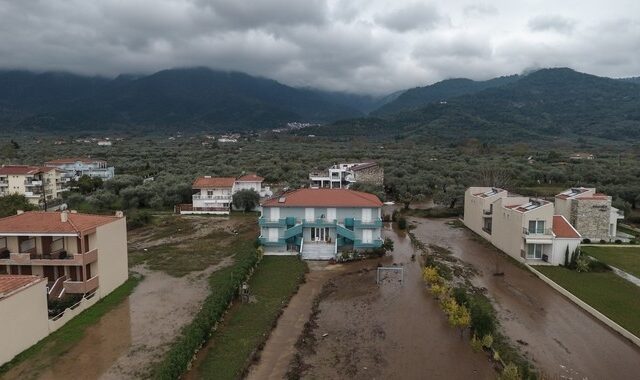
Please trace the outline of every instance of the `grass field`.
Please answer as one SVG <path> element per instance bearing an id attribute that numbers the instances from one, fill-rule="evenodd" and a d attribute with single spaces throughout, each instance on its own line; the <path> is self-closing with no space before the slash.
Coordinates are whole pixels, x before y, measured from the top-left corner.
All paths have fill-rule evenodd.
<path id="1" fill-rule="evenodd" d="M 202 361 L 198 362 L 194 370 L 198 378 L 233 379 L 240 378 L 242 373 L 250 365 L 251 356 L 267 339 L 279 316 L 283 307 L 294 293 L 301 282 L 307 269 L 306 263 L 302 262 L 296 257 L 278 257 L 270 256 L 264 257 L 249 282 L 251 295 L 255 296 L 255 302 L 243 304 L 236 303 L 231 309 L 224 322 L 214 333 L 210 339 L 210 346 Z"/>
<path id="2" fill-rule="evenodd" d="M 610 272 L 589 273 L 581 273 L 560 267 L 544 266 L 535 266 L 536 269 L 554 281 L 585 302 L 637 336 L 640 336 L 640 288 Z"/>
<path id="3" fill-rule="evenodd" d="M 44 368 L 55 361 L 58 357 L 73 347 L 84 335 L 86 328 L 96 323 L 105 314 L 120 304 L 123 300 L 129 296 L 141 279 L 138 277 L 130 277 L 127 281 L 107 296 L 99 301 L 94 305 L 77 316 L 56 331 L 49 335 L 39 342 L 18 355 L 11 361 L 5 364 L 0 367 L 0 376 L 11 368 L 25 361 L 31 361 L 30 366 Z M 46 358 L 46 360 L 31 360 L 37 356 L 39 358 Z M 34 368 L 34 374 L 39 369 Z"/>
<path id="4" fill-rule="evenodd" d="M 605 263 L 627 272 L 637 277 L 640 277 L 640 248 L 636 247 L 601 247 L 590 246 L 581 248 L 583 252 Z"/>

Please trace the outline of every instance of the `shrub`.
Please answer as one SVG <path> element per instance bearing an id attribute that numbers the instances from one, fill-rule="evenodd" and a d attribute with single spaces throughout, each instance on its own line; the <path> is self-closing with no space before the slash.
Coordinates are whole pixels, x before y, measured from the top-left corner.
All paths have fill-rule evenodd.
<path id="1" fill-rule="evenodd" d="M 505 367 L 499 377 L 499 379 L 504 380 L 517 380 L 521 379 L 521 377 L 519 373 L 519 369 L 515 364 L 511 363 L 510 363 L 505 366 Z"/>
<path id="2" fill-rule="evenodd" d="M 494 333 L 496 326 L 496 321 L 490 304 L 486 303 L 482 303 L 475 299 L 471 304 L 470 310 L 471 318 L 471 327 L 474 332 L 480 336 L 483 336 Z"/>
<path id="3" fill-rule="evenodd" d="M 622 240 L 618 239 L 616 239 L 615 242 L 615 244 L 622 244 Z"/>
<path id="4" fill-rule="evenodd" d="M 143 211 L 138 210 L 134 210 L 128 215 L 127 220 L 127 227 L 130 229 L 134 229 L 142 227 L 148 224 L 152 221 L 152 215 L 148 211 L 142 210 Z"/>
<path id="5" fill-rule="evenodd" d="M 482 346 L 487 349 L 489 349 L 492 347 L 494 340 L 492 335 L 486 334 L 488 335 L 484 335 L 482 339 Z"/>
<path id="6" fill-rule="evenodd" d="M 439 283 L 443 282 L 439 275 L 437 269 L 434 267 L 425 267 L 423 270 L 423 279 L 430 284 Z"/>
<path id="7" fill-rule="evenodd" d="M 465 288 L 454 288 L 452 294 L 457 303 L 461 305 L 468 305 L 469 303 L 468 297 Z"/>
<path id="8" fill-rule="evenodd" d="M 635 239 L 631 239 L 629 242 L 629 244 L 633 245 L 637 244 L 637 241 Z"/>
<path id="9" fill-rule="evenodd" d="M 470 342 L 472 349 L 475 353 L 482 351 L 483 347 L 482 341 L 474 334 Z"/>
<path id="10" fill-rule="evenodd" d="M 600 261 L 596 260 L 590 260 L 588 266 L 589 264 L 589 271 L 592 272 L 603 272 L 610 271 L 611 269 L 608 265 Z"/>
<path id="11" fill-rule="evenodd" d="M 582 241 L 583 244 L 591 244 L 591 240 L 588 238 L 584 238 Z"/>
<path id="12" fill-rule="evenodd" d="M 444 299 L 448 293 L 449 290 L 447 286 L 442 284 L 437 283 L 433 283 L 431 286 L 430 291 L 436 298 L 442 298 Z"/>
<path id="13" fill-rule="evenodd" d="M 607 243 L 604 239 L 600 239 L 599 243 L 602 244 L 606 244 Z"/>
<path id="14" fill-rule="evenodd" d="M 580 256 L 576 261 L 576 271 L 579 272 L 589 272 L 590 266 L 590 261 L 587 257 Z"/>
<path id="15" fill-rule="evenodd" d="M 407 226 L 407 223 L 406 218 L 402 217 L 401 216 L 398 220 L 398 228 L 400 228 L 402 230 L 406 230 Z"/>

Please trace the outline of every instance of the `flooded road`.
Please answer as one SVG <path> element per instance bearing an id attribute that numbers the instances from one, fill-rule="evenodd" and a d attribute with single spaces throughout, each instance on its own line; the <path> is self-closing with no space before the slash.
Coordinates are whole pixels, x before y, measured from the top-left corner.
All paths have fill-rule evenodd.
<path id="1" fill-rule="evenodd" d="M 323 289 L 316 317 L 309 320 L 314 326 L 307 341 L 313 342 L 310 349 L 299 349 L 302 359 L 298 374 L 303 378 L 313 379 L 332 378 L 368 379 L 383 378 L 421 379 L 426 378 L 470 379 L 493 379 L 496 375 L 485 354 L 473 352 L 467 339 L 461 340 L 457 331 L 450 327 L 436 300 L 428 293 L 422 280 L 420 264 L 410 259 L 414 251 L 408 237 L 386 229 L 383 234 L 393 239 L 395 247 L 392 257 L 345 264 L 351 270 L 335 273 Z M 404 268 L 404 285 L 399 274 L 388 273 L 380 285 L 376 285 L 376 269 L 379 264 Z M 281 380 L 282 376 L 267 377 Z M 271 349 L 267 344 L 265 351 Z"/>
<path id="2" fill-rule="evenodd" d="M 523 342 L 523 351 L 543 373 L 555 378 L 561 377 L 599 379 L 636 379 L 640 377 L 640 349 L 598 321 L 548 286 L 532 274 L 496 252 L 495 248 L 482 241 L 467 229 L 451 227 L 445 223 L 450 220 L 438 219 L 409 218 L 416 225 L 415 234 L 422 242 L 447 247 L 459 258 L 475 267 L 480 273 L 472 281 L 474 285 L 487 288 L 489 297 L 495 302 L 504 331 L 513 341 L 519 340 Z M 494 276 L 496 270 L 504 272 L 504 276 Z"/>

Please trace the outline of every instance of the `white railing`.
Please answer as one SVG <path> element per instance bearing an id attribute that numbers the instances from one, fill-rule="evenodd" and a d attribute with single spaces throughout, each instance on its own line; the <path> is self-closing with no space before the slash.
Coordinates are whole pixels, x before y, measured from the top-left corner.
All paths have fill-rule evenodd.
<path id="1" fill-rule="evenodd" d="M 204 195 L 196 194 L 192 196 L 193 201 L 194 200 L 224 200 L 229 201 L 232 199 L 231 196 L 227 196 L 209 195 Z"/>
<path id="2" fill-rule="evenodd" d="M 304 242 L 304 238 L 301 238 L 300 250 L 299 252 L 302 256 Z"/>

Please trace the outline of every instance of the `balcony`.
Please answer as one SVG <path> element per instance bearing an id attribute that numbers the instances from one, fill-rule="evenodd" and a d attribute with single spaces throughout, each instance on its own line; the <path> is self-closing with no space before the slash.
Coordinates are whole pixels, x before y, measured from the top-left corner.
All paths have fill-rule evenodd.
<path id="1" fill-rule="evenodd" d="M 9 185 L 8 181 L 0 181 L 0 187 L 7 187 Z"/>
<path id="2" fill-rule="evenodd" d="M 99 282 L 97 275 L 85 281 L 76 281 L 68 280 L 64 281 L 63 286 L 64 284 L 65 293 L 76 294 L 84 294 L 93 291 L 98 288 Z"/>
<path id="3" fill-rule="evenodd" d="M 376 218 L 368 221 L 366 221 L 359 219 L 354 219 L 354 227 L 357 228 L 381 228 L 382 226 L 382 221 L 380 218 Z"/>
<path id="4" fill-rule="evenodd" d="M 262 227 L 285 227 L 286 225 L 286 218 L 280 218 L 276 220 L 271 220 L 267 218 L 261 217 L 260 217 L 258 221 L 259 221 L 259 225 Z"/>
<path id="5" fill-rule="evenodd" d="M 24 265 L 47 266 L 80 266 L 92 263 L 97 261 L 98 253 L 97 249 L 94 249 L 83 254 L 69 254 L 61 255 L 60 252 L 54 253 L 47 255 L 28 253 L 10 253 L 8 258 L 0 259 L 0 265 Z"/>
<path id="6" fill-rule="evenodd" d="M 280 246 L 285 244 L 285 239 L 283 238 L 279 238 L 275 241 L 270 241 L 268 237 L 266 237 L 260 236 L 259 239 L 260 243 L 264 246 Z"/>
<path id="7" fill-rule="evenodd" d="M 216 200 L 228 202 L 231 202 L 233 196 L 229 195 L 208 195 L 194 194 L 192 197 L 193 200 Z"/>
<path id="8" fill-rule="evenodd" d="M 356 239 L 354 242 L 354 248 L 377 248 L 381 247 L 383 243 L 382 239 L 378 238 L 377 239 L 373 239 L 370 243 L 363 243 L 361 239 Z"/>
<path id="9" fill-rule="evenodd" d="M 554 235 L 550 229 L 538 230 L 534 231 L 527 228 L 523 228 L 523 233 L 525 240 L 527 244 L 552 244 Z"/>
<path id="10" fill-rule="evenodd" d="M 43 184 L 42 180 L 25 180 L 24 183 L 24 185 L 28 187 L 31 186 L 42 186 Z"/>
<path id="11" fill-rule="evenodd" d="M 316 218 L 318 219 L 310 220 L 306 220 L 306 218 L 303 222 L 304 227 L 335 227 L 338 221 L 334 220 L 329 220 L 325 218 Z"/>

